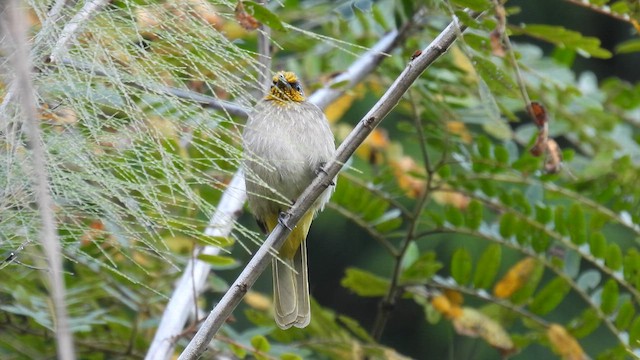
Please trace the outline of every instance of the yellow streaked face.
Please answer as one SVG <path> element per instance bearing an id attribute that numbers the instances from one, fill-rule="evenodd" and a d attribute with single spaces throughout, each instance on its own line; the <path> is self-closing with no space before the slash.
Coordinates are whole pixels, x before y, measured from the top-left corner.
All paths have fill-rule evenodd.
<path id="1" fill-rule="evenodd" d="M 301 102 L 305 100 L 305 96 L 300 83 L 296 75 L 292 72 L 280 71 L 274 75 L 272 84 L 270 90 L 265 99 L 266 100 L 274 100 L 280 102 L 287 102 L 292 101 L 297 102 Z"/>

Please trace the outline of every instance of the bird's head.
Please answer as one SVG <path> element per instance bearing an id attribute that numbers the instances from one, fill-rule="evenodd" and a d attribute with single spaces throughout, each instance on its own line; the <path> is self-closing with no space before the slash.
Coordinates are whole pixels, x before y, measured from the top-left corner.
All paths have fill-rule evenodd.
<path id="1" fill-rule="evenodd" d="M 265 100 L 274 101 L 281 103 L 294 102 L 301 102 L 306 99 L 298 77 L 293 72 L 281 71 L 273 75 L 273 81 L 269 92 L 265 98 Z"/>

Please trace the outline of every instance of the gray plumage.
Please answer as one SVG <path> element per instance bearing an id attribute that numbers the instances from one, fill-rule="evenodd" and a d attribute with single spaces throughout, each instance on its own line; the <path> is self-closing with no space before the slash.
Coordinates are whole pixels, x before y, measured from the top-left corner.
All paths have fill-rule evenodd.
<path id="1" fill-rule="evenodd" d="M 317 171 L 327 162 L 331 160 L 335 151 L 334 139 L 326 118 L 323 113 L 317 106 L 306 101 L 285 101 L 268 97 L 258 103 L 249 117 L 243 135 L 245 176 L 249 208 L 265 231 L 271 231 L 280 213 L 288 210 L 293 203 L 316 176 Z M 308 326 L 310 319 L 310 312 L 306 244 L 306 236 L 312 218 L 303 219 L 287 240 L 297 241 L 292 237 L 299 237 L 300 247 L 292 256 L 288 256 L 284 244 L 278 260 L 274 259 L 272 265 L 274 288 L 275 318 L 277 325 L 284 329 L 294 326 L 299 327 Z M 310 210 L 311 215 L 322 209 L 331 196 L 334 187 L 329 187 L 318 199 Z"/>

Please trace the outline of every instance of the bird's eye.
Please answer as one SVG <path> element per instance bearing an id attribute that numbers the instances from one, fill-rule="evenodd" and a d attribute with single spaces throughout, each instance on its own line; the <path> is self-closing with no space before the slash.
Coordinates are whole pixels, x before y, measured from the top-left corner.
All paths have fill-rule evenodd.
<path id="1" fill-rule="evenodd" d="M 300 84 L 298 83 L 294 83 L 296 84 L 293 84 L 294 89 L 299 92 L 302 92 L 302 89 Z"/>

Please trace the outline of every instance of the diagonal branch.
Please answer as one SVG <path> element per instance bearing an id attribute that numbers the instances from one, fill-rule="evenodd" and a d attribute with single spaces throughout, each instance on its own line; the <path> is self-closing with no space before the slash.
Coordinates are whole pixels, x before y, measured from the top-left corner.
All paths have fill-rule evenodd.
<path id="1" fill-rule="evenodd" d="M 398 103 L 403 95 L 416 80 L 426 69 L 430 65 L 447 51 L 457 37 L 466 27 L 454 19 L 428 47 L 423 50 L 421 55 L 412 60 L 382 97 L 362 119 L 337 150 L 335 159 L 331 161 L 307 188 L 273 231 L 214 309 L 210 313 L 200 329 L 179 358 L 180 360 L 197 359 L 206 349 L 211 340 L 259 276 L 265 269 L 271 260 L 271 249 L 279 249 L 290 231 L 304 215 L 322 192 L 326 189 L 356 149 L 374 129 Z"/>
<path id="2" fill-rule="evenodd" d="M 157 359 L 168 359 L 172 354 L 176 338 L 182 333 L 188 314 L 193 311 L 193 307 L 186 306 L 192 298 L 194 288 L 197 295 L 203 290 L 210 265 L 198 260 L 190 261 L 176 287 L 164 313 L 154 339 L 146 356 L 146 360 Z M 377 44 L 364 54 L 344 72 L 333 80 L 322 89 L 310 96 L 311 101 L 324 107 L 334 101 L 348 89 L 354 86 L 372 72 L 387 54 L 401 43 L 413 26 L 408 25 L 397 31 L 392 31 L 380 39 Z M 232 223 L 241 213 L 245 198 L 244 191 L 244 179 L 240 170 L 236 174 L 225 192 L 211 221 L 209 229 L 214 229 L 216 236 L 228 236 L 231 231 L 230 227 L 218 228 L 211 225 L 219 223 L 215 220 L 220 218 L 221 214 L 225 214 L 227 220 Z M 211 100 L 213 104 L 221 104 L 217 100 L 201 95 L 172 88 L 163 87 L 157 89 L 165 93 L 170 93 L 181 98 L 204 103 L 198 100 Z M 230 113 L 237 108 L 239 112 L 234 112 L 235 115 L 246 117 L 247 111 L 237 106 L 225 103 L 223 110 Z M 202 253 L 212 254 L 220 250 L 216 247 L 208 246 L 203 249 Z M 344 81 L 346 85 L 338 89 L 331 88 L 332 85 Z M 129 84 L 144 89 L 148 89 L 137 84 Z"/>

